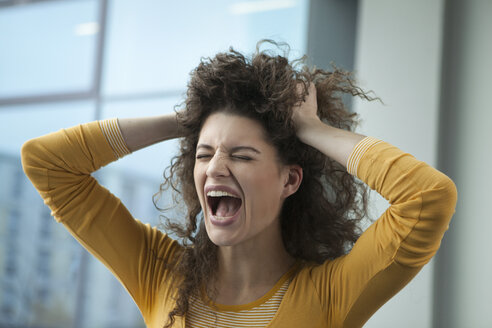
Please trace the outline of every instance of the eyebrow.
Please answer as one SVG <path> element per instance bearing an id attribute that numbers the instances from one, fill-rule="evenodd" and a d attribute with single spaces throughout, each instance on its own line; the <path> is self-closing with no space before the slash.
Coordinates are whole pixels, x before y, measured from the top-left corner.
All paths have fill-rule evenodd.
<path id="1" fill-rule="evenodd" d="M 247 150 L 254 152 L 258 154 L 261 154 L 261 152 L 255 148 L 250 146 L 236 146 L 229 149 L 230 152 L 233 153 L 238 151 Z M 213 150 L 213 147 L 207 144 L 198 144 L 196 148 L 197 150 L 203 148 L 210 150 Z"/>

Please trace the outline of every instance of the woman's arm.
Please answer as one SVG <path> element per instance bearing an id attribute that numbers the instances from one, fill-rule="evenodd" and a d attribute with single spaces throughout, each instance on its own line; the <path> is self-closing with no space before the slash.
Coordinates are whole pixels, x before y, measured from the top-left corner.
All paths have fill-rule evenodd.
<path id="1" fill-rule="evenodd" d="M 109 268 L 131 294 L 144 316 L 148 315 L 157 294 L 166 295 L 168 291 L 169 260 L 175 259 L 180 247 L 176 242 L 156 229 L 135 220 L 119 199 L 98 183 L 90 173 L 128 153 L 161 140 L 165 140 L 175 136 L 177 132 L 172 114 L 161 117 L 129 120 L 123 120 L 121 132 L 116 119 L 88 123 L 62 130 L 27 141 L 22 147 L 22 162 L 24 171 L 52 211 L 52 215 L 89 251 Z M 125 145 L 123 138 L 129 141 L 130 145 Z"/>
<path id="2" fill-rule="evenodd" d="M 436 253 L 444 233 L 447 229 L 455 208 L 457 195 L 456 188 L 451 180 L 442 173 L 387 143 L 373 138 L 368 138 L 349 132 L 329 127 L 316 118 L 316 102 L 314 86 L 310 86 L 310 96 L 294 111 L 294 118 L 299 138 L 347 167 L 348 171 L 359 178 L 389 201 L 391 205 L 380 218 L 365 231 L 348 254 L 313 268 L 310 273 L 322 306 L 330 321 L 329 325 L 336 327 L 361 327 L 376 310 L 408 283 L 431 258 Z"/>
<path id="3" fill-rule="evenodd" d="M 179 137 L 181 136 L 179 127 L 176 118 L 176 113 L 152 117 L 132 118 L 128 118 L 118 119 L 119 126 L 124 139 L 129 150 L 132 152 L 159 142 Z"/>

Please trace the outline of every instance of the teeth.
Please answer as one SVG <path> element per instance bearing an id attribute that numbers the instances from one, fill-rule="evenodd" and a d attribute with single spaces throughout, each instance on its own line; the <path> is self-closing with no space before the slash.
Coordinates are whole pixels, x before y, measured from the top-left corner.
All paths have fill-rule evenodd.
<path id="1" fill-rule="evenodd" d="M 238 198 L 237 196 L 227 192 L 226 191 L 212 190 L 207 193 L 207 196 L 214 197 L 220 197 L 227 196 L 231 197 Z"/>
<path id="2" fill-rule="evenodd" d="M 231 218 L 229 217 L 224 217 L 214 216 L 213 215 L 214 219 L 221 221 Z"/>

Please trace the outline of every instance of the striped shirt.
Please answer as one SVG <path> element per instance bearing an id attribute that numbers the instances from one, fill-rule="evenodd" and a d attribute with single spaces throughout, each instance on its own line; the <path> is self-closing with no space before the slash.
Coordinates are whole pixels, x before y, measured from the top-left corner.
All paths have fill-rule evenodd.
<path id="1" fill-rule="evenodd" d="M 266 327 L 274 317 L 279 307 L 284 295 L 288 288 L 292 278 L 293 268 L 283 276 L 269 292 L 259 299 L 253 302 L 242 305 L 228 305 L 216 304 L 210 305 L 204 302 L 201 298 L 191 297 L 189 311 L 186 317 L 186 327 L 193 328 L 208 328 L 212 327 L 221 328 L 246 327 Z"/>

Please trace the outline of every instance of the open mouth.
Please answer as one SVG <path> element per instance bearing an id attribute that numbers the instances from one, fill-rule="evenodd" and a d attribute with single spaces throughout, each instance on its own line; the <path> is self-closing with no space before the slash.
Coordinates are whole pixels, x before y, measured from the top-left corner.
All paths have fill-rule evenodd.
<path id="1" fill-rule="evenodd" d="M 222 218 L 226 218 L 233 217 L 237 213 L 240 208 L 242 204 L 242 200 L 234 195 L 230 194 L 226 192 L 218 191 L 211 191 L 207 193 L 207 202 L 213 216 L 218 219 Z"/>

